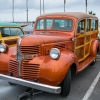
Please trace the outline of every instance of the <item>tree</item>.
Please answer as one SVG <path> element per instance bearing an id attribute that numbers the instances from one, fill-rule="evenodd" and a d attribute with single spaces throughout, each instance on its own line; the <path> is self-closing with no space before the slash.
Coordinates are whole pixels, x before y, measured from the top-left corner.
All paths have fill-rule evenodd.
<path id="1" fill-rule="evenodd" d="M 89 11 L 88 13 L 95 16 L 97 14 L 93 13 L 93 12 L 94 11 Z"/>

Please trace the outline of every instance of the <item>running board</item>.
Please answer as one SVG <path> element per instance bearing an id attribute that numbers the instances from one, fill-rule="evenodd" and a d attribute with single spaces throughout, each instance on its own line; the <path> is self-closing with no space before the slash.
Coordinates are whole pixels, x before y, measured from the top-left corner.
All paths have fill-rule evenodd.
<path id="1" fill-rule="evenodd" d="M 61 91 L 61 87 L 59 86 L 52 86 L 40 83 L 29 81 L 23 79 L 17 78 L 14 77 L 1 74 L 0 73 L 0 78 L 2 78 L 2 79 L 7 81 L 13 83 L 20 85 L 21 85 L 32 88 L 39 90 L 40 90 L 52 93 L 59 94 Z"/>

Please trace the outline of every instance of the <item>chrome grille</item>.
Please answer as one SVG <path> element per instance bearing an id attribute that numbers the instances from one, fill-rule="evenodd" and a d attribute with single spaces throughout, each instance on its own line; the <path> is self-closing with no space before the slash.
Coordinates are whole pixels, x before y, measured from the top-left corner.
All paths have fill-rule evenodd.
<path id="1" fill-rule="evenodd" d="M 18 77 L 18 62 L 15 60 L 10 60 L 9 63 L 9 72 L 13 74 L 12 75 L 15 77 Z"/>
<path id="2" fill-rule="evenodd" d="M 23 59 L 22 66 L 22 78 L 25 79 L 37 79 L 39 76 L 39 71 L 40 67 L 39 66 L 41 65 L 37 64 L 33 64 L 27 63 L 32 59 L 25 59 L 24 61 Z"/>
<path id="3" fill-rule="evenodd" d="M 40 54 L 41 53 L 40 50 L 40 45 L 35 45 L 37 46 L 21 46 L 20 49 L 22 54 L 25 55 Z"/>

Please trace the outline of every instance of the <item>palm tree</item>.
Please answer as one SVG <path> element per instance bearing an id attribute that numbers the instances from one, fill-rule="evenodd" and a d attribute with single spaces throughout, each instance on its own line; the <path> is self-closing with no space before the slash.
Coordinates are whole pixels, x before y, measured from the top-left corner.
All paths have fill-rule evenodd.
<path id="1" fill-rule="evenodd" d="M 93 12 L 94 11 L 89 11 L 88 13 L 95 16 L 97 14 L 93 13 Z"/>

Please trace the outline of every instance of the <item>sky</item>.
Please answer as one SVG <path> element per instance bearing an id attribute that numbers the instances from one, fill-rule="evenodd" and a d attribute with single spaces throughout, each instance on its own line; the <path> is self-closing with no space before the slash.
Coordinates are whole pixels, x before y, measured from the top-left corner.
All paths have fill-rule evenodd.
<path id="1" fill-rule="evenodd" d="M 12 21 L 12 0 L 0 0 L 0 21 Z M 26 21 L 26 0 L 14 0 L 14 21 Z M 64 0 L 44 0 L 44 2 L 45 13 L 58 12 L 64 12 Z M 85 0 L 66 0 L 66 4 L 65 7 L 66 5 L 65 11 L 68 12 L 83 12 L 85 13 L 86 11 Z M 28 14 L 29 12 L 28 16 L 29 16 L 28 20 L 31 21 L 35 21 L 36 17 L 40 15 L 40 0 L 28 0 Z M 100 0 L 87 0 L 87 5 L 88 3 L 87 10 L 88 11 L 94 11 L 92 12 L 97 14 L 96 15 L 100 20 Z M 43 11 L 42 9 L 42 13 L 43 15 Z M 41 0 L 42 1 L 43 3 L 43 0 Z M 42 7 L 43 9 L 43 4 Z"/>

